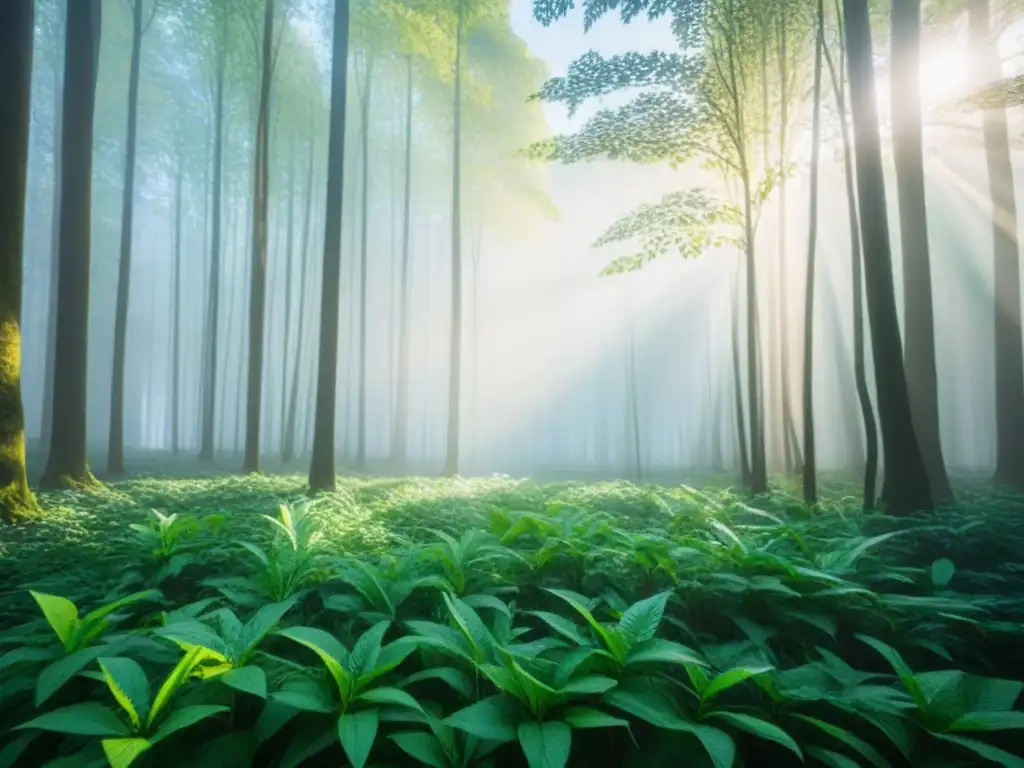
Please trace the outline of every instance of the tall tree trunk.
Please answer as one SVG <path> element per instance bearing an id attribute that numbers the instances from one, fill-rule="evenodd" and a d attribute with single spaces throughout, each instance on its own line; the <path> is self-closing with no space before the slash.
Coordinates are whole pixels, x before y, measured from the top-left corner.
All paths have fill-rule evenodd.
<path id="1" fill-rule="evenodd" d="M 313 447 L 309 478 L 311 491 L 335 490 L 334 444 L 335 426 L 340 285 L 341 216 L 343 192 L 349 20 L 349 0 L 334 0 L 333 51 L 325 229 L 320 320 L 319 360 Z"/>
<path id="2" fill-rule="evenodd" d="M 134 181 L 136 160 L 138 101 L 141 50 L 143 31 L 143 0 L 132 0 L 132 47 L 129 76 L 127 128 L 120 242 L 120 255 L 116 302 L 108 448 L 108 473 L 116 476 L 124 473 L 124 386 L 128 309 L 130 292 L 134 203 Z"/>
<path id="3" fill-rule="evenodd" d="M 741 481 L 743 485 L 749 486 L 751 479 L 751 471 L 746 430 L 746 421 L 743 402 L 743 389 L 739 332 L 740 328 L 740 313 L 739 272 L 732 293 L 731 304 L 732 308 L 731 339 L 734 394 L 739 461 L 741 473 Z"/>
<path id="4" fill-rule="evenodd" d="M 805 503 L 812 505 L 817 503 L 815 426 L 814 422 L 813 389 L 814 302 L 815 296 L 817 224 L 818 212 L 818 186 L 819 174 L 822 50 L 824 43 L 824 13 L 822 0 L 817 0 L 814 65 L 814 71 L 810 173 L 809 227 L 808 236 L 804 316 L 803 399 L 803 494 Z"/>
<path id="5" fill-rule="evenodd" d="M 361 230 L 360 241 L 359 330 L 358 365 L 359 371 L 357 413 L 357 444 L 355 462 L 357 470 L 364 470 L 366 460 L 366 439 L 367 329 L 368 239 L 369 205 L 369 175 L 370 171 L 369 156 L 370 111 L 373 68 L 373 57 L 368 51 L 365 60 L 365 68 L 361 107 L 362 133 L 361 151 L 362 169 Z"/>
<path id="6" fill-rule="evenodd" d="M 174 265 L 172 311 L 172 358 L 171 373 L 172 377 L 171 394 L 171 435 L 172 453 L 177 456 L 180 449 L 180 396 L 181 362 L 180 347 L 181 325 L 180 299 L 182 270 L 182 206 L 185 160 L 183 147 L 178 147 L 178 164 L 175 187 L 174 232 Z"/>
<path id="7" fill-rule="evenodd" d="M 260 463 L 260 436 L 263 375 L 268 225 L 269 181 L 269 106 L 272 69 L 274 0 L 265 0 L 264 13 L 261 84 L 256 136 L 253 211 L 253 245 L 251 265 L 249 320 L 249 345 L 245 453 L 242 472 L 258 472 Z"/>
<path id="8" fill-rule="evenodd" d="M 409 320 L 409 282 L 411 215 L 413 72 L 413 61 L 410 55 L 407 59 L 406 117 L 405 136 L 405 167 L 400 279 L 400 303 L 399 326 L 398 364 L 394 429 L 392 447 L 392 458 L 400 467 L 406 461 L 408 444 L 409 384 L 410 369 Z"/>
<path id="9" fill-rule="evenodd" d="M 996 441 L 996 481 L 1024 489 L 1024 358 L 1022 354 L 1022 327 L 1017 206 L 1005 110 L 998 108 L 983 111 L 983 135 L 992 207 L 993 265 L 995 291 L 994 312 L 995 336 Z M 989 84 L 1002 77 L 997 41 L 991 29 L 989 0 L 971 0 L 968 6 L 969 39 L 976 81 L 980 84 Z"/>
<path id="10" fill-rule="evenodd" d="M 41 433 L 41 455 L 48 455 L 50 446 L 49 442 L 52 432 L 52 415 L 55 357 L 57 305 L 58 299 L 59 270 L 60 218 L 62 179 L 62 166 L 63 82 L 60 67 L 54 66 L 53 180 L 53 192 L 51 212 L 51 233 L 50 266 L 43 401 Z"/>
<path id="11" fill-rule="evenodd" d="M 933 500 L 937 502 L 952 502 L 953 494 L 945 468 L 940 431 L 931 272 L 927 226 L 919 78 L 920 60 L 921 9 L 920 0 L 893 0 L 891 12 L 891 88 L 892 141 L 897 183 L 903 268 L 904 312 L 904 359 L 912 418 L 928 476 Z"/>
<path id="12" fill-rule="evenodd" d="M 88 485 L 95 482 L 87 465 L 87 361 L 91 235 L 92 157 L 96 85 L 98 71 L 101 25 L 101 0 L 76 0 L 68 3 L 64 85 L 64 124 L 62 128 L 62 185 L 59 281 L 55 354 L 53 421 L 48 461 L 40 484 L 45 487 Z"/>
<path id="13" fill-rule="evenodd" d="M 300 283 L 299 292 L 301 308 L 297 320 L 298 325 L 292 373 L 292 379 L 282 453 L 282 463 L 287 464 L 295 457 L 298 399 L 304 344 L 305 318 L 307 314 L 307 285 L 308 263 L 311 258 L 312 250 L 309 243 L 311 220 L 313 181 L 314 177 L 315 137 L 311 133 L 309 157 L 306 185 L 302 241 L 300 253 Z"/>
<path id="14" fill-rule="evenodd" d="M 865 456 L 863 490 L 863 501 L 865 509 L 873 508 L 876 502 L 876 486 L 878 466 L 878 433 L 866 373 L 863 307 L 864 303 L 859 220 L 856 196 L 852 152 L 846 109 L 845 76 L 845 46 L 840 25 L 840 71 L 834 66 L 827 44 L 824 48 L 825 61 L 828 65 L 837 107 L 841 131 L 844 173 L 847 198 L 851 248 L 851 267 L 854 379 L 863 422 L 865 439 Z M 836 0 L 836 17 L 841 18 L 840 0 Z"/>
<path id="15" fill-rule="evenodd" d="M 632 316 L 627 321 L 628 325 L 627 332 L 627 422 L 630 426 L 633 458 L 634 482 L 641 483 L 643 478 L 642 468 L 641 445 L 639 415 L 639 401 L 637 389 L 634 336 Z"/>
<path id="16" fill-rule="evenodd" d="M 0 93 L 0 102 L 5 106 L 0 119 L 0 236 L 0 382 L 0 520 L 11 522 L 34 511 L 36 506 L 27 480 L 24 414 L 20 391 L 21 333 L 22 252 L 24 235 L 33 48 L 34 0 L 9 0 L 0 6 Z"/>
<path id="17" fill-rule="evenodd" d="M 199 460 L 210 462 L 214 460 L 215 419 L 218 337 L 220 266 L 221 256 L 221 218 L 223 175 L 224 107 L 224 94 L 227 48 L 227 11 L 222 7 L 219 23 L 220 28 L 217 43 L 217 68 L 215 94 L 212 220 L 208 290 L 208 313 L 204 330 L 206 359 L 203 383 L 202 407 L 203 411 Z"/>
<path id="18" fill-rule="evenodd" d="M 861 231 L 865 264 L 865 286 L 875 366 L 876 389 L 889 494 L 885 500 L 891 514 L 900 515 L 933 508 L 933 501 L 924 462 L 914 429 L 903 362 L 901 335 L 896 308 L 880 142 L 874 79 L 871 34 L 867 0 L 844 0 L 844 22 L 847 46 Z"/>
<path id="19" fill-rule="evenodd" d="M 452 218 L 452 282 L 449 387 L 446 456 L 443 471 L 444 476 L 451 477 L 457 474 L 459 466 L 459 453 L 461 386 L 462 322 L 462 265 L 461 242 L 461 130 L 462 44 L 465 0 L 458 0 L 458 14 L 455 64 L 454 103 Z"/>
<path id="20" fill-rule="evenodd" d="M 284 319 L 283 324 L 280 367 L 282 375 L 281 380 L 280 429 L 282 462 L 284 462 L 289 394 L 287 365 L 292 315 L 292 277 L 294 269 L 294 236 L 295 174 L 296 170 L 295 151 L 295 139 L 294 134 L 291 139 L 288 202 L 285 267 Z"/>

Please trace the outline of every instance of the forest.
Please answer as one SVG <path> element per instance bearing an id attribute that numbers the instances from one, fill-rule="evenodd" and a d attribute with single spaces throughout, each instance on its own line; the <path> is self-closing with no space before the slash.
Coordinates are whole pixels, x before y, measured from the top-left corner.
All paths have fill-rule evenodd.
<path id="1" fill-rule="evenodd" d="M 1024 768 L 1024 364 L 1018 198 L 1024 191 L 1024 6 L 1016 0 L 0 0 L 0 768 L 295 768 L 302 766 L 825 768 Z"/>

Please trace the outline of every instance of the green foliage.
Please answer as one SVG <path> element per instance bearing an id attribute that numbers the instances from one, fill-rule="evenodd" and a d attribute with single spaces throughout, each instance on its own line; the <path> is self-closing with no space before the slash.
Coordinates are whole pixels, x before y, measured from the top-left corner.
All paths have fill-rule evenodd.
<path id="1" fill-rule="evenodd" d="M 732 492 L 609 484 L 542 486 L 501 479 L 473 481 L 348 481 L 309 510 L 300 505 L 301 486 L 287 479 L 197 480 L 192 492 L 136 481 L 108 491 L 139 502 L 110 520 L 81 514 L 82 541 L 94 540 L 109 523 L 111 558 L 91 560 L 92 577 L 20 595 L 32 612 L 5 614 L 0 661 L 0 718 L 14 727 L 0 737 L 0 765 L 217 765 L 283 766 L 392 763 L 440 766 L 611 764 L 661 764 L 667 754 L 722 768 L 747 764 L 892 767 L 937 764 L 952 757 L 967 765 L 1021 766 L 1023 713 L 1015 707 L 1024 684 L 1014 680 L 1022 631 L 1018 568 L 986 572 L 1019 517 L 1020 500 L 963 492 L 968 505 L 920 521 L 862 514 L 856 499 L 826 495 L 813 515 L 781 493 L 752 507 Z M 188 541 L 196 562 L 164 582 L 164 591 L 112 596 L 85 617 L 61 591 L 86 604 L 97 581 L 117 588 L 122 575 L 172 539 L 163 534 L 211 513 L 194 502 L 219 488 L 220 524 Z M 317 564 L 284 600 L 271 600 L 253 548 L 270 557 L 311 553 Z M 49 568 L 100 552 L 52 540 Z M 139 532 L 159 487 L 175 505 Z M 26 556 L 12 583 L 34 582 L 33 560 Z M 91 494 L 63 497 L 84 504 L 108 498 Z M 234 590 L 211 578 L 238 580 Z"/>

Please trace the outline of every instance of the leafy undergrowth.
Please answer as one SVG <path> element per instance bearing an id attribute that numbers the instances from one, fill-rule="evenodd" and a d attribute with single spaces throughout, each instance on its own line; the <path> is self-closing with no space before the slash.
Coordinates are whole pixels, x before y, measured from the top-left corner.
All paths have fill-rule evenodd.
<path id="1" fill-rule="evenodd" d="M 301 476 L 134 480 L 88 492 L 45 495 L 48 519 L 0 533 L 0 766 L 318 766 L 323 765 L 556 766 L 933 766 L 1024 765 L 1024 712 L 1013 709 L 1022 687 L 1024 501 L 986 488 L 961 489 L 959 506 L 927 518 L 904 520 L 862 514 L 840 488 L 813 514 L 782 492 L 751 505 L 730 492 L 611 483 L 543 485 L 503 478 L 471 480 L 344 480 L 336 493 L 308 500 Z"/>

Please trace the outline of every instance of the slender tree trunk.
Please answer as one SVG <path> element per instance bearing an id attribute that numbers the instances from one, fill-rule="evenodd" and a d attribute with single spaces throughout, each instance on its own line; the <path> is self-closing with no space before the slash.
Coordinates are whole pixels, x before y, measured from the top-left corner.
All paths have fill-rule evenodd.
<path id="1" fill-rule="evenodd" d="M 940 431 L 938 389 L 935 350 L 932 284 L 927 224 L 919 78 L 920 60 L 921 9 L 920 0 L 893 0 L 891 16 L 891 83 L 892 141 L 897 183 L 903 267 L 904 311 L 904 359 L 914 427 L 925 463 L 933 500 L 937 502 L 952 502 L 953 494 L 945 468 Z"/>
<path id="2" fill-rule="evenodd" d="M 842 137 L 844 173 L 847 197 L 851 248 L 851 267 L 854 379 L 863 422 L 865 439 L 865 456 L 863 490 L 864 509 L 873 508 L 876 502 L 876 485 L 878 466 L 878 433 L 866 373 L 863 306 L 864 302 L 859 219 L 857 205 L 851 143 L 846 112 L 845 69 L 837 71 L 826 44 L 823 52 L 828 65 L 836 101 Z M 840 26 L 840 51 L 845 60 L 845 47 Z M 836 16 L 841 19 L 840 0 L 836 0 Z M 846 66 L 841 59 L 840 67 Z"/>
<path id="3" fill-rule="evenodd" d="M 284 464 L 289 394 L 287 362 L 288 358 L 292 312 L 292 277 L 294 270 L 294 225 L 296 181 L 295 140 L 294 134 L 291 140 L 287 223 L 285 269 L 284 315 L 280 363 L 281 373 L 280 434 L 282 460 Z"/>
<path id="4" fill-rule="evenodd" d="M 25 206 L 30 116 L 31 77 L 33 50 L 34 0 L 9 0 L 0 6 L 0 101 L 4 106 L 0 119 L 0 520 L 11 522 L 36 510 L 36 504 L 28 483 L 26 463 L 24 412 L 20 393 L 22 259 L 25 219 Z"/>
<path id="5" fill-rule="evenodd" d="M 53 184 L 53 193 L 51 213 L 51 247 L 44 384 L 41 434 L 41 455 L 48 455 L 50 447 L 49 441 L 52 433 L 52 414 L 55 358 L 56 328 L 59 276 L 60 219 L 62 179 L 62 165 L 63 83 L 60 67 L 54 66 Z"/>
<path id="6" fill-rule="evenodd" d="M 260 464 L 260 436 L 263 378 L 264 342 L 264 322 L 266 294 L 267 244 L 269 189 L 269 106 L 272 69 L 272 55 L 274 0 L 265 0 L 262 54 L 262 71 L 255 154 L 255 176 L 253 206 L 253 245 L 251 265 L 249 320 L 249 346 L 245 454 L 242 468 L 243 472 L 258 472 Z"/>
<path id="7" fill-rule="evenodd" d="M 453 153 L 452 228 L 452 283 L 449 388 L 446 456 L 443 471 L 444 476 L 451 477 L 457 474 L 459 466 L 462 330 L 462 265 L 461 242 L 461 122 L 462 44 L 464 17 L 464 0 L 458 0 L 458 12 L 455 65 Z"/>
<path id="8" fill-rule="evenodd" d="M 818 187 L 819 173 L 822 49 L 824 45 L 824 13 L 822 0 L 817 0 L 814 66 L 814 72 L 810 174 L 809 222 L 804 317 L 803 404 L 803 493 L 805 503 L 812 505 L 817 503 L 815 426 L 814 420 L 813 391 L 814 300 L 815 296 L 817 224 L 818 212 Z"/>
<path id="9" fill-rule="evenodd" d="M 214 454 L 218 335 L 220 263 L 221 259 L 221 219 L 223 174 L 224 108 L 224 93 L 227 50 L 227 13 L 222 9 L 217 53 L 218 57 L 215 94 L 212 220 L 208 290 L 208 315 L 204 331 L 206 352 L 202 404 L 203 411 L 199 460 L 213 462 Z"/>
<path id="10" fill-rule="evenodd" d="M 335 0 L 334 8 L 330 122 L 324 250 L 321 299 L 319 357 L 313 449 L 309 478 L 310 491 L 335 490 L 334 444 L 335 426 L 340 285 L 341 214 L 343 191 L 349 21 L 349 0 Z"/>
<path id="11" fill-rule="evenodd" d="M 739 333 L 740 327 L 740 308 L 739 279 L 738 274 L 732 293 L 732 312 L 731 335 L 735 409 L 741 481 L 743 485 L 749 486 L 751 481 L 751 472 L 746 431 L 746 422 L 743 403 L 743 389 Z"/>
<path id="12" fill-rule="evenodd" d="M 185 160 L 183 148 L 179 146 L 178 164 L 175 188 L 174 239 L 174 262 L 172 320 L 172 381 L 171 404 L 171 433 L 172 453 L 177 456 L 180 449 L 180 374 L 181 362 L 180 347 L 181 325 L 180 300 L 182 269 L 182 203 Z"/>
<path id="13" fill-rule="evenodd" d="M 132 47 L 129 76 L 127 130 L 120 242 L 120 256 L 116 302 L 108 448 L 108 473 L 115 476 L 124 474 L 124 386 L 128 311 L 130 293 L 134 204 L 134 182 L 136 158 L 138 102 L 141 51 L 143 31 L 142 26 L 143 0 L 132 0 Z"/>
<path id="14" fill-rule="evenodd" d="M 405 154 L 405 166 L 400 281 L 400 298 L 398 364 L 396 391 L 395 420 L 392 449 L 392 457 L 398 466 L 403 466 L 407 458 L 408 442 L 409 387 L 410 366 L 409 324 L 409 283 L 411 216 L 412 157 L 413 62 L 410 55 L 407 60 Z"/>
<path id="15" fill-rule="evenodd" d="M 369 196 L 369 175 L 370 171 L 369 156 L 370 111 L 373 68 L 373 58 L 367 51 L 365 62 L 365 76 L 362 97 L 362 140 L 361 144 L 362 164 L 361 239 L 359 302 L 359 357 L 358 362 L 359 372 L 357 414 L 357 444 L 355 462 L 357 470 L 365 470 L 366 456 L 366 414 L 367 400 L 366 396 L 367 372 L 367 295 Z"/>
<path id="16" fill-rule="evenodd" d="M 101 25 L 101 0 L 82 0 L 68 3 L 65 57 L 62 171 L 61 228 L 53 409 L 53 424 L 48 461 L 40 484 L 45 487 L 88 485 L 95 482 L 87 466 L 87 373 L 91 220 L 92 156 L 96 86 L 98 69 Z"/>
<path id="17" fill-rule="evenodd" d="M 889 494 L 885 500 L 891 514 L 901 515 L 934 508 L 927 473 L 914 429 L 905 374 L 893 279 L 875 91 L 870 24 L 866 0 L 844 0 L 844 22 L 847 45 L 861 230 L 865 261 L 865 285 L 875 365 L 876 387 Z"/>
<path id="18" fill-rule="evenodd" d="M 639 484 L 643 479 L 642 468 L 641 445 L 639 417 L 639 406 L 637 388 L 633 324 L 631 316 L 628 320 L 627 337 L 627 401 L 628 405 L 627 418 L 631 433 L 633 458 L 634 482 Z"/>
<path id="19" fill-rule="evenodd" d="M 298 396 L 303 355 L 305 322 L 308 307 L 307 300 L 307 284 L 308 262 L 312 256 L 309 242 L 311 219 L 313 181 L 314 177 L 315 137 L 311 133 L 310 140 L 310 148 L 306 183 L 302 241 L 300 253 L 300 285 L 299 290 L 301 310 L 297 319 L 298 326 L 292 373 L 293 377 L 290 392 L 282 453 L 282 463 L 287 464 L 294 458 L 295 450 L 298 401 Z"/>
<path id="20" fill-rule="evenodd" d="M 1005 109 L 999 108 L 983 111 L 983 135 L 992 209 L 993 269 L 995 290 L 994 321 L 996 412 L 996 482 L 1024 489 L 1024 358 L 1022 354 L 1022 326 L 1017 206 Z M 991 29 L 989 0 L 971 0 L 968 5 L 969 38 L 977 84 L 989 84 L 1002 77 L 997 41 Z"/>

